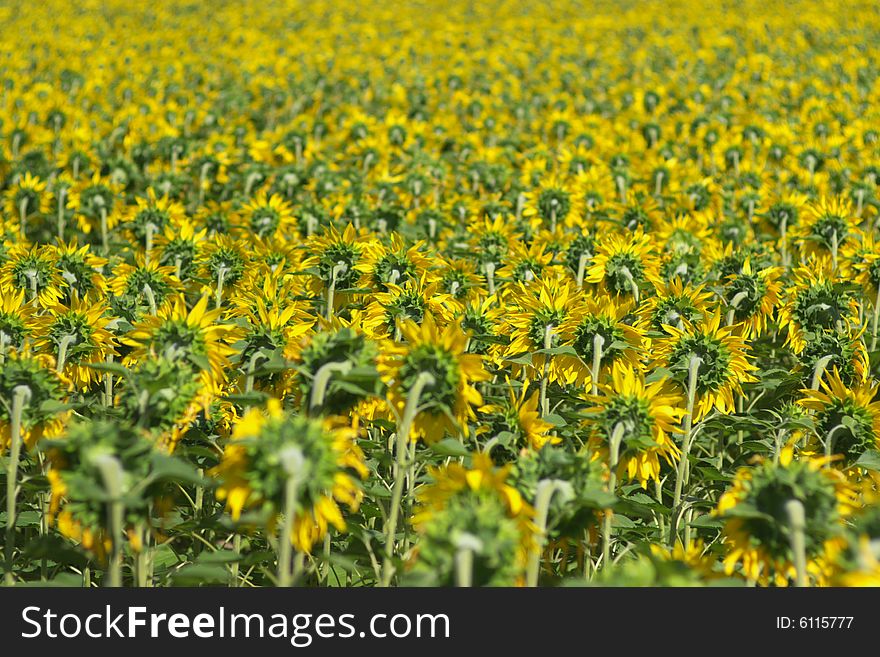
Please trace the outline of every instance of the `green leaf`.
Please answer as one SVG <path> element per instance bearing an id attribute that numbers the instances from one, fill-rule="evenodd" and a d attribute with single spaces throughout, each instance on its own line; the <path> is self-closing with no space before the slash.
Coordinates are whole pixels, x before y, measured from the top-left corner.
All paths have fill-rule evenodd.
<path id="1" fill-rule="evenodd" d="M 866 450 L 859 458 L 856 463 L 857 466 L 870 470 L 880 472 L 880 451 L 874 450 Z"/>
<path id="2" fill-rule="evenodd" d="M 430 448 L 433 452 L 442 456 L 451 456 L 458 457 L 470 455 L 470 451 L 459 441 L 453 438 L 447 438 L 431 445 Z"/>

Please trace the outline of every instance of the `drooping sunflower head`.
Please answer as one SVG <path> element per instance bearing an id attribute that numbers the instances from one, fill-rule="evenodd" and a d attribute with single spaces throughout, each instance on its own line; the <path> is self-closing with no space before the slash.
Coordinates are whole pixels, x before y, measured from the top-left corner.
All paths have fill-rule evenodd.
<path id="1" fill-rule="evenodd" d="M 841 455 L 843 467 L 852 467 L 866 451 L 880 448 L 880 402 L 874 401 L 878 386 L 868 381 L 858 381 L 848 386 L 842 381 L 839 372 L 835 371 L 822 380 L 822 390 L 804 390 L 804 397 L 797 402 L 805 408 L 814 411 L 817 437 L 829 455 Z"/>
<path id="2" fill-rule="evenodd" d="M 665 333 L 664 326 L 671 326 L 683 330 L 686 325 L 699 323 L 711 313 L 711 293 L 705 290 L 703 286 L 683 285 L 682 280 L 676 279 L 659 287 L 656 294 L 646 299 L 639 309 L 637 327 L 643 332 L 651 331 Z"/>
<path id="3" fill-rule="evenodd" d="M 158 196 L 155 190 L 149 187 L 145 198 L 139 196 L 135 199 L 136 205 L 129 207 L 126 213 L 124 228 L 128 235 L 142 248 L 152 247 L 153 239 L 170 227 L 180 223 L 185 217 L 185 210 L 183 205 L 170 199 L 166 196 Z"/>
<path id="4" fill-rule="evenodd" d="M 0 355 L 4 354 L 8 349 L 18 350 L 22 348 L 25 340 L 32 331 L 32 319 L 34 315 L 34 309 L 33 304 L 27 303 L 24 290 L 5 292 L 0 299 Z"/>
<path id="5" fill-rule="evenodd" d="M 857 221 L 850 202 L 844 199 L 822 198 L 819 201 L 806 207 L 797 230 L 798 240 L 803 252 L 807 256 L 818 254 L 836 257 L 837 252 L 855 236 Z"/>
<path id="6" fill-rule="evenodd" d="M 22 244 L 15 244 L 9 251 L 6 260 L 0 268 L 0 290 L 4 295 L 24 291 L 29 301 L 33 301 L 39 306 L 44 308 L 53 305 L 61 298 L 63 282 L 59 271 L 55 249 L 49 246 L 38 246 L 28 247 Z"/>
<path id="7" fill-rule="evenodd" d="M 411 321 L 418 324 L 424 322 L 429 316 L 437 323 L 445 323 L 451 316 L 449 305 L 451 300 L 449 296 L 439 291 L 439 283 L 430 282 L 425 275 L 421 280 L 408 280 L 401 286 L 388 283 L 388 292 L 375 294 L 366 309 L 363 328 L 375 340 L 397 335 L 403 322 Z"/>
<path id="8" fill-rule="evenodd" d="M 742 385 L 755 380 L 751 373 L 757 368 L 748 361 L 746 341 L 737 333 L 735 326 L 721 327 L 721 312 L 717 311 L 701 322 L 687 325 L 684 330 L 667 325 L 664 329 L 671 336 L 657 341 L 654 365 L 663 367 L 671 371 L 675 379 L 685 388 L 689 385 L 691 367 L 696 367 L 695 395 L 696 399 L 694 415 L 695 419 L 701 418 L 713 408 L 725 414 L 734 411 L 734 395 L 742 394 Z"/>
<path id="9" fill-rule="evenodd" d="M 7 351 L 0 368 L 0 448 L 4 449 L 11 443 L 12 415 L 18 402 L 21 409 L 20 422 L 21 436 L 28 447 L 32 448 L 42 436 L 51 437 L 61 430 L 69 412 L 58 412 L 57 407 L 63 399 L 65 383 L 56 372 L 54 359 L 46 354 L 33 355 L 25 351 Z"/>
<path id="10" fill-rule="evenodd" d="M 271 237 L 278 233 L 287 237 L 291 237 L 290 230 L 293 223 L 293 209 L 289 202 L 276 193 L 269 196 L 266 192 L 262 192 L 241 208 L 241 215 L 246 224 L 246 228 L 249 233 L 261 238 Z"/>
<path id="11" fill-rule="evenodd" d="M 231 441 L 227 445 L 221 462 L 211 473 L 219 479 L 218 499 L 224 500 L 234 520 L 239 520 L 244 509 L 257 507 L 262 510 L 264 522 L 274 526 L 276 515 L 284 511 L 287 485 L 292 478 L 296 489 L 294 519 L 290 541 L 298 549 L 309 553 L 313 545 L 326 534 L 331 525 L 341 532 L 347 528 L 339 504 L 356 510 L 363 495 L 357 480 L 368 475 L 362 454 L 355 441 L 355 431 L 333 419 L 313 420 L 284 411 L 279 401 L 270 398 L 266 409 L 253 408 L 244 415 L 234 427 Z"/>
<path id="12" fill-rule="evenodd" d="M 379 373 L 388 387 L 389 402 L 401 417 L 405 414 L 407 403 L 417 386 L 421 388 L 418 401 L 419 410 L 412 421 L 412 439 L 423 438 L 428 444 L 440 440 L 447 431 L 455 434 L 475 417 L 473 407 L 482 403 L 482 397 L 473 384 L 489 378 L 480 355 L 465 353 L 467 338 L 458 324 L 452 322 L 443 330 L 439 329 L 431 317 L 427 316 L 420 326 L 412 321 L 401 324 L 403 344 L 386 340 L 380 344 L 380 355 L 377 362 Z"/>
<path id="13" fill-rule="evenodd" d="M 208 296 L 204 294 L 192 309 L 187 309 L 185 298 L 179 295 L 160 308 L 156 316 L 151 316 L 138 323 L 123 339 L 123 343 L 133 347 L 125 362 L 134 364 L 150 358 L 163 358 L 169 361 L 185 361 L 194 367 L 207 373 L 213 381 L 223 381 L 230 365 L 229 356 L 236 352 L 231 344 L 242 335 L 240 330 L 232 325 L 219 322 L 222 309 L 208 310 Z"/>
<path id="14" fill-rule="evenodd" d="M 39 337 L 34 341 L 35 347 L 53 355 L 67 378 L 71 381 L 74 387 L 83 391 L 88 390 L 102 375 L 89 366 L 117 353 L 114 347 L 115 339 L 107 328 L 111 321 L 108 312 L 109 308 L 107 302 L 95 301 L 88 297 L 81 300 L 75 295 L 69 305 L 57 305 L 50 308 L 47 313 L 33 321 Z"/>
<path id="15" fill-rule="evenodd" d="M 450 585 L 455 582 L 456 554 L 466 549 L 472 553 L 472 585 L 477 586 L 510 586 L 522 583 L 528 553 L 535 540 L 535 529 L 529 518 L 533 512 L 516 489 L 507 483 L 510 467 L 495 468 L 487 454 L 475 454 L 469 468 L 457 463 L 430 470 L 433 482 L 422 488 L 418 496 L 419 503 L 412 521 L 421 536 L 411 572 L 412 577 L 436 585 Z"/>
<path id="16" fill-rule="evenodd" d="M 726 520 L 723 532 L 727 555 L 724 560 L 726 573 L 733 574 L 741 565 L 741 572 L 747 579 L 763 584 L 787 585 L 795 574 L 792 546 L 792 524 L 786 504 L 794 499 L 804 506 L 806 525 L 804 533 L 808 574 L 816 584 L 824 584 L 831 572 L 831 561 L 839 548 L 844 519 L 851 513 L 855 505 L 855 494 L 839 471 L 823 467 L 824 459 L 791 460 L 790 455 L 780 459 L 778 465 L 769 460 L 756 466 L 740 468 L 731 487 L 720 498 L 716 513 Z"/>
<path id="17" fill-rule="evenodd" d="M 378 353 L 377 344 L 349 326 L 337 325 L 315 333 L 298 348 L 293 360 L 301 365 L 295 377 L 301 401 L 307 407 L 321 399 L 320 409 L 324 414 L 341 415 L 351 411 L 359 402 L 364 400 L 368 391 L 378 392 L 375 387 L 377 377 L 375 364 Z"/>
<path id="18" fill-rule="evenodd" d="M 67 243 L 62 243 L 56 246 L 57 254 L 57 266 L 60 271 L 61 277 L 66 285 L 64 291 L 70 296 L 75 293 L 82 299 L 90 294 L 104 294 L 106 289 L 106 281 L 103 271 L 108 259 L 93 254 L 89 245 L 78 246 L 77 241 L 74 239 Z"/>
<path id="19" fill-rule="evenodd" d="M 130 321 L 136 321 L 142 317 L 144 313 L 153 313 L 154 307 L 157 311 L 162 304 L 175 293 L 180 292 L 182 287 L 173 267 L 159 265 L 155 259 L 148 263 L 139 255 L 135 264 L 121 263 L 114 268 L 110 286 L 113 296 L 111 303 L 115 311 Z"/>
<path id="20" fill-rule="evenodd" d="M 499 403 L 488 404 L 480 408 L 480 426 L 476 433 L 496 437 L 503 432 L 511 434 L 507 451 L 512 459 L 521 449 L 539 450 L 546 444 L 557 445 L 563 441 L 554 431 L 554 425 L 542 419 L 538 406 L 539 398 L 537 390 L 524 383 L 519 389 L 508 379 L 508 399 Z M 500 447 L 495 447 L 494 458 L 502 451 Z"/>
<path id="21" fill-rule="evenodd" d="M 658 268 L 659 264 L 650 235 L 638 230 L 632 233 L 622 234 L 613 234 L 597 241 L 597 251 L 587 272 L 586 281 L 600 285 L 610 294 L 619 295 L 633 295 L 639 299 L 643 290 L 653 290 L 660 282 Z"/>
<path id="22" fill-rule="evenodd" d="M 630 301 L 619 302 L 616 298 L 604 295 L 586 298 L 585 302 L 577 306 L 561 328 L 566 343 L 570 343 L 582 362 L 577 380 L 583 382 L 587 376 L 593 376 L 587 369 L 592 367 L 597 357 L 603 371 L 610 369 L 614 363 L 626 361 L 635 366 L 640 361 L 639 351 L 642 345 L 642 336 L 639 330 L 627 322 L 632 305 Z"/>
<path id="23" fill-rule="evenodd" d="M 834 275 L 831 262 L 827 259 L 820 259 L 795 269 L 793 285 L 789 288 L 784 304 L 779 308 L 778 319 L 780 328 L 787 329 L 787 342 L 795 353 L 800 353 L 805 347 L 807 333 L 817 333 L 827 330 L 844 331 L 858 324 L 858 304 L 849 286 L 843 281 Z"/>
<path id="24" fill-rule="evenodd" d="M 683 396 L 664 380 L 647 383 L 643 372 L 629 365 L 618 364 L 613 367 L 611 383 L 600 386 L 601 395 L 587 397 L 595 405 L 587 409 L 588 417 L 586 424 L 591 433 L 591 444 L 598 453 L 609 455 L 613 440 L 619 444 L 617 467 L 618 476 L 637 480 L 645 488 L 649 480 L 659 480 L 661 466 L 660 457 L 672 465 L 680 456 L 672 435 L 685 412 Z"/>
<path id="25" fill-rule="evenodd" d="M 418 242 L 408 248 L 399 234 L 393 233 L 390 237 L 390 244 L 387 246 L 378 242 L 372 242 L 367 245 L 363 256 L 355 266 L 361 274 L 360 286 L 380 292 L 387 292 L 389 284 L 401 286 L 408 281 L 419 281 L 429 268 L 429 261 L 422 252 L 424 245 Z"/>
<path id="26" fill-rule="evenodd" d="M 804 383 L 808 385 L 819 369 L 829 372 L 835 370 L 846 385 L 852 385 L 865 381 L 869 374 L 869 361 L 868 352 L 864 342 L 861 338 L 862 332 L 851 330 L 840 332 L 836 330 L 826 330 L 805 335 L 803 350 L 796 355 L 796 365 L 794 371 L 802 376 Z"/>
<path id="27" fill-rule="evenodd" d="M 758 337 L 765 332 L 778 304 L 782 285 L 780 281 L 782 270 L 776 267 L 770 267 L 757 270 L 752 267 L 751 260 L 747 258 L 741 272 L 730 275 L 725 283 L 724 298 L 731 312 L 734 323 L 741 324 L 743 337 Z"/>
<path id="28" fill-rule="evenodd" d="M 183 220 L 165 228 L 161 234 L 156 237 L 155 245 L 159 255 L 159 264 L 163 266 L 172 266 L 178 279 L 185 281 L 202 265 L 203 253 L 208 229 L 203 228 L 197 230 L 189 220 Z"/>

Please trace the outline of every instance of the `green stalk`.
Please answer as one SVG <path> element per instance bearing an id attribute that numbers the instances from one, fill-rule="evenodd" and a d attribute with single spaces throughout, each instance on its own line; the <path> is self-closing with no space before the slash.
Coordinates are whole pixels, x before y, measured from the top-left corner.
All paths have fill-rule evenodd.
<path id="1" fill-rule="evenodd" d="M 76 335 L 66 334 L 61 339 L 58 346 L 58 355 L 56 367 L 56 372 L 60 374 L 63 372 L 66 361 L 68 349 L 71 343 L 73 343 L 76 339 Z"/>
<path id="2" fill-rule="evenodd" d="M 833 355 L 826 355 L 818 360 L 815 366 L 811 381 L 811 388 L 815 390 L 819 390 L 822 377 L 828 365 L 833 359 Z"/>
<path id="3" fill-rule="evenodd" d="M 215 293 L 215 304 L 216 308 L 220 308 L 222 306 L 223 292 L 223 287 L 227 269 L 224 265 L 218 268 L 217 275 L 217 283 Z"/>
<path id="4" fill-rule="evenodd" d="M 540 403 L 543 416 L 549 415 L 549 405 L 547 395 L 547 390 L 549 382 L 549 370 L 551 355 L 545 353 L 544 356 L 545 359 L 543 368 L 540 392 Z M 549 350 L 552 345 L 552 340 L 554 327 L 551 323 L 545 327 L 543 344 L 545 350 Z"/>
<path id="5" fill-rule="evenodd" d="M 309 410 L 310 415 L 315 415 L 319 413 L 324 403 L 327 389 L 331 378 L 334 373 L 344 374 L 348 372 L 352 369 L 352 365 L 349 361 L 338 362 L 334 361 L 323 364 L 317 371 L 314 378 L 310 399 Z"/>
<path id="6" fill-rule="evenodd" d="M 26 239 L 26 231 L 27 209 L 29 200 L 27 196 L 26 196 L 19 202 L 20 226 L 21 236 L 23 240 Z"/>
<path id="7" fill-rule="evenodd" d="M 616 494 L 617 476 L 616 472 L 619 462 L 619 451 L 624 431 L 624 426 L 621 422 L 615 425 L 609 441 L 609 475 L 608 492 L 613 495 Z M 603 521 L 603 570 L 610 567 L 610 551 L 613 511 L 610 508 L 606 509 Z"/>
<path id="8" fill-rule="evenodd" d="M 286 473 L 284 510 L 283 519 L 278 540 L 279 541 L 277 571 L 277 587 L 291 587 L 295 580 L 295 574 L 292 569 L 292 555 L 293 547 L 291 538 L 296 511 L 298 488 L 303 475 L 304 456 L 299 448 L 292 446 L 284 449 L 279 456 Z"/>
<path id="9" fill-rule="evenodd" d="M 587 253 L 582 253 L 579 257 L 578 263 L 577 278 L 576 280 L 578 288 L 584 287 L 583 286 L 586 264 L 589 258 Z"/>
<path id="10" fill-rule="evenodd" d="M 693 416 L 696 394 L 697 381 L 699 369 L 702 359 L 696 355 L 691 355 L 688 370 L 687 403 L 687 410 L 684 422 L 684 431 L 681 458 L 677 470 L 673 507 L 673 513 L 679 513 L 683 489 L 688 470 L 688 461 L 691 444 L 693 421 Z M 674 544 L 677 527 L 677 518 L 674 516 L 670 526 L 670 544 Z"/>
<path id="11" fill-rule="evenodd" d="M 535 501 L 535 524 L 538 530 L 536 538 L 528 557 L 526 579 L 526 586 L 531 587 L 537 587 L 540 568 L 540 562 L 546 538 L 547 521 L 550 503 L 555 492 L 562 489 L 567 483 L 560 480 L 543 479 L 537 483 Z"/>
<path id="12" fill-rule="evenodd" d="M 473 567 L 474 553 L 482 549 L 482 543 L 477 537 L 466 532 L 455 538 L 456 550 L 454 561 L 456 587 L 467 587 L 473 586 Z"/>
<path id="13" fill-rule="evenodd" d="M 603 336 L 598 333 L 594 335 L 593 342 L 593 353 L 591 374 L 592 382 L 592 387 L 591 391 L 594 396 L 598 394 L 598 390 L 601 362 L 603 355 L 603 348 L 605 340 Z"/>
<path id="14" fill-rule="evenodd" d="M 386 530 L 385 554 L 383 564 L 381 586 L 385 587 L 389 586 L 394 572 L 392 560 L 394 549 L 394 539 L 397 529 L 405 474 L 407 470 L 406 458 L 408 453 L 407 447 L 412 424 L 417 414 L 419 401 L 422 393 L 425 388 L 434 384 L 436 379 L 430 372 L 422 372 L 418 376 L 409 394 L 397 434 L 396 447 L 396 460 L 390 510 Z"/>
<path id="15" fill-rule="evenodd" d="M 98 454 L 93 457 L 95 464 L 100 471 L 109 500 L 108 516 L 112 545 L 108 574 L 108 586 L 117 588 L 122 586 L 122 545 L 124 510 L 124 504 L 122 498 L 124 473 L 118 458 L 108 454 Z"/>
<path id="16" fill-rule="evenodd" d="M 7 507 L 7 520 L 5 550 L 5 556 L 6 570 L 4 580 L 7 586 L 14 586 L 13 561 L 15 545 L 16 505 L 17 480 L 22 440 L 22 418 L 24 409 L 31 397 L 31 390 L 27 386 L 19 385 L 14 388 L 11 412 L 10 443 L 10 452 L 7 467 L 6 497 Z"/>
<path id="17" fill-rule="evenodd" d="M 785 506 L 789 521 L 791 533 L 790 539 L 792 551 L 794 555 L 794 563 L 796 571 L 796 587 L 807 587 L 806 551 L 805 534 L 805 510 L 803 505 L 799 500 L 793 499 L 787 502 Z"/>
<path id="18" fill-rule="evenodd" d="M 143 292 L 147 300 L 151 315 L 156 316 L 157 314 L 157 305 L 154 293 L 150 285 L 146 283 L 143 288 Z"/>
<path id="19" fill-rule="evenodd" d="M 101 228 L 102 248 L 105 255 L 109 252 L 109 240 L 108 217 L 106 208 L 102 207 L 100 209 Z"/>

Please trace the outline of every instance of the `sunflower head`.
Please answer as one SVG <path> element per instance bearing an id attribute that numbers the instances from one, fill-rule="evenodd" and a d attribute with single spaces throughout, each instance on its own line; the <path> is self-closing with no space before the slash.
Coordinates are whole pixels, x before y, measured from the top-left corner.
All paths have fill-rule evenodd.
<path id="1" fill-rule="evenodd" d="M 410 575 L 414 580 L 440 586 L 454 584 L 456 554 L 464 549 L 473 553 L 472 581 L 474 586 L 510 586 L 521 583 L 528 553 L 535 539 L 535 528 L 529 519 L 533 512 L 515 488 L 507 483 L 509 467 L 495 468 L 487 454 L 473 455 L 473 463 L 470 469 L 455 462 L 442 468 L 433 468 L 430 473 L 433 481 L 420 491 L 413 523 L 421 536 Z"/>
<path id="2" fill-rule="evenodd" d="M 341 532 L 346 528 L 339 503 L 356 510 L 363 495 L 357 480 L 367 474 L 362 453 L 354 441 L 356 432 L 333 419 L 313 420 L 284 411 L 277 400 L 270 399 L 266 409 L 253 408 L 238 421 L 220 464 L 213 471 L 213 475 L 219 478 L 218 499 L 225 500 L 234 520 L 238 520 L 244 508 L 259 507 L 266 514 L 268 524 L 274 524 L 276 516 L 285 508 L 285 492 L 288 480 L 293 477 L 296 482 L 296 505 L 291 540 L 298 549 L 309 552 L 315 542 L 323 538 L 331 525 Z"/>
<path id="3" fill-rule="evenodd" d="M 880 445 L 880 402 L 874 401 L 878 386 L 866 381 L 858 382 L 849 386 L 845 385 L 838 371 L 834 371 L 822 380 L 822 390 L 804 390 L 804 396 L 799 402 L 802 406 L 815 412 L 816 431 L 828 454 L 841 455 L 843 466 L 852 467 L 867 450 L 876 450 Z"/>
<path id="4" fill-rule="evenodd" d="M 818 583 L 826 582 L 829 572 L 829 559 L 836 551 L 845 518 L 854 507 L 854 493 L 839 471 L 823 467 L 824 459 L 791 460 L 789 453 L 776 464 L 768 460 L 756 466 L 742 468 L 737 472 L 732 487 L 720 497 L 717 512 L 726 522 L 724 530 L 726 548 L 725 571 L 731 575 L 741 563 L 743 576 L 763 584 L 786 585 L 794 575 L 791 523 L 786 504 L 793 499 L 801 502 L 805 510 L 806 524 L 805 535 L 808 574 Z"/>
<path id="5" fill-rule="evenodd" d="M 489 378 L 480 355 L 465 353 L 467 339 L 458 324 L 452 322 L 444 331 L 438 328 L 429 315 L 420 326 L 412 321 L 402 324 L 401 331 L 404 343 L 385 341 L 380 346 L 381 352 L 378 361 L 378 370 L 388 389 L 389 401 L 399 414 L 403 414 L 410 395 L 418 382 L 430 376 L 421 390 L 418 405 L 419 410 L 414 420 L 412 438 L 422 438 L 429 444 L 441 439 L 446 431 L 456 432 L 456 422 L 463 428 L 474 416 L 473 406 L 482 404 L 482 397 L 473 384 Z"/>
<path id="6" fill-rule="evenodd" d="M 57 411 L 63 397 L 65 383 L 56 372 L 55 361 L 51 356 L 45 354 L 33 355 L 24 351 L 8 351 L 0 367 L 0 447 L 4 448 L 10 444 L 13 406 L 15 397 L 22 397 L 21 430 L 27 447 L 33 447 L 37 440 L 43 436 L 50 437 L 61 430 L 66 413 Z"/>

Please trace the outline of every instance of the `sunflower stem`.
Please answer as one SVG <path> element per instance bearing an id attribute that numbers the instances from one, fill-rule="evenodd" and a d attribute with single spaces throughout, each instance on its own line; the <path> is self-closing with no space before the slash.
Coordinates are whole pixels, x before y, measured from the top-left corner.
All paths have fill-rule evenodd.
<path id="1" fill-rule="evenodd" d="M 420 397 L 425 388 L 432 385 L 436 382 L 435 378 L 430 372 L 422 372 L 418 376 L 409 393 L 401 422 L 398 428 L 396 440 L 396 459 L 391 504 L 386 529 L 385 552 L 382 571 L 381 586 L 385 587 L 389 586 L 395 569 L 392 562 L 394 550 L 394 543 L 400 511 L 405 474 L 407 470 L 407 464 L 408 444 L 411 428 L 417 414 Z"/>
<path id="2" fill-rule="evenodd" d="M 293 530 L 296 511 L 298 491 L 303 474 L 304 456 L 299 448 L 293 446 L 283 449 L 279 455 L 281 462 L 286 474 L 283 519 L 278 540 L 277 586 L 286 588 L 292 586 L 295 580 L 292 558 L 293 552 Z"/>
<path id="3" fill-rule="evenodd" d="M 626 279 L 631 289 L 634 299 L 636 305 L 638 305 L 640 300 L 640 293 L 638 285 L 628 267 L 624 266 L 619 270 Z"/>
<path id="4" fill-rule="evenodd" d="M 487 280 L 489 294 L 494 296 L 495 292 L 495 278 L 494 276 L 496 267 L 494 262 L 486 262 L 484 266 Z"/>
<path id="5" fill-rule="evenodd" d="M 59 242 L 63 242 L 66 224 L 65 217 L 65 198 L 67 190 L 66 187 L 61 186 L 58 192 L 58 196 L 57 229 Z"/>
<path id="6" fill-rule="evenodd" d="M 337 278 L 340 274 L 344 272 L 347 267 L 346 263 L 340 262 L 334 266 L 332 271 L 330 285 L 328 286 L 325 316 L 328 321 L 332 320 L 334 312 L 334 301 Z"/>
<path id="7" fill-rule="evenodd" d="M 239 563 L 241 556 L 241 551 L 242 537 L 240 533 L 236 532 L 233 537 L 233 549 L 236 559 L 231 563 L 230 583 L 230 587 L 236 587 L 240 586 L 239 577 L 239 572 L 240 568 Z"/>
<path id="8" fill-rule="evenodd" d="M 154 292 L 149 284 L 144 284 L 143 291 L 144 295 L 147 299 L 148 305 L 152 316 L 157 316 L 157 305 Z"/>
<path id="9" fill-rule="evenodd" d="M 212 162 L 205 162 L 202 166 L 200 170 L 199 182 L 198 201 L 199 207 L 204 203 L 205 191 L 207 176 L 212 166 Z"/>
<path id="10" fill-rule="evenodd" d="M 816 362 L 811 381 L 811 388 L 815 390 L 819 390 L 822 378 L 827 367 L 830 364 L 834 357 L 833 355 L 825 355 Z"/>
<path id="11" fill-rule="evenodd" d="M 591 392 L 594 396 L 598 394 L 598 388 L 601 363 L 603 355 L 603 348 L 605 341 L 604 337 L 598 333 L 594 335 L 593 342 L 593 353 L 591 375 Z"/>
<path id="12" fill-rule="evenodd" d="M 780 223 L 781 256 L 783 267 L 788 267 L 789 263 L 789 257 L 787 245 L 787 216 L 783 216 Z"/>
<path id="13" fill-rule="evenodd" d="M 56 368 L 56 372 L 59 374 L 63 372 L 66 361 L 69 346 L 76 340 L 76 336 L 71 334 L 65 334 L 61 339 L 58 345 L 58 355 Z"/>
<path id="14" fill-rule="evenodd" d="M 565 482 L 555 479 L 543 479 L 537 483 L 535 501 L 535 523 L 537 530 L 537 535 L 528 556 L 526 580 L 526 587 L 537 587 L 540 568 L 540 562 L 546 539 L 547 521 L 550 503 L 555 493 L 563 488 Z"/>
<path id="15" fill-rule="evenodd" d="M 545 359 L 543 368 L 540 392 L 540 402 L 543 416 L 549 415 L 549 402 L 547 394 L 547 390 L 549 381 L 549 370 L 551 354 L 543 354 Z M 552 342 L 554 326 L 551 323 L 545 326 L 543 346 L 545 350 L 549 350 L 552 346 Z"/>
<path id="16" fill-rule="evenodd" d="M 880 282 L 877 283 L 877 291 L 873 311 L 873 325 L 871 345 L 871 351 L 875 350 L 877 346 L 878 336 L 878 322 L 880 322 Z"/>
<path id="17" fill-rule="evenodd" d="M 215 307 L 219 309 L 222 305 L 223 295 L 223 288 L 227 270 L 226 266 L 220 266 L 217 271 L 217 283 L 215 293 Z"/>
<path id="18" fill-rule="evenodd" d="M 122 587 L 122 544 L 124 509 L 124 504 L 122 498 L 124 473 L 121 464 L 117 458 L 109 454 L 103 453 L 94 456 L 94 463 L 100 472 L 109 501 L 108 510 L 108 522 L 111 538 L 111 555 L 108 570 L 108 586 L 115 588 Z"/>
<path id="19" fill-rule="evenodd" d="M 24 196 L 21 200 L 19 204 L 20 228 L 22 240 L 26 240 L 26 228 L 27 212 L 29 200 L 28 196 Z"/>
<path id="20" fill-rule="evenodd" d="M 7 514 L 6 523 L 5 558 L 5 585 L 10 586 L 14 585 L 13 562 L 15 543 L 16 509 L 16 498 L 18 470 L 23 439 L 22 432 L 22 423 L 24 408 L 29 402 L 32 394 L 30 388 L 24 385 L 20 385 L 13 388 L 10 430 L 10 450 L 7 465 L 6 498 L 6 508 Z"/>
<path id="21" fill-rule="evenodd" d="M 103 252 L 106 255 L 109 251 L 108 219 L 107 210 L 103 205 L 100 209 L 101 231 L 102 246 Z"/>
<path id="22" fill-rule="evenodd" d="M 473 584 L 473 569 L 474 553 L 482 549 L 482 543 L 479 538 L 469 533 L 463 533 L 455 538 L 456 550 L 454 559 L 455 575 L 455 582 L 457 587 L 471 587 Z"/>
<path id="23" fill-rule="evenodd" d="M 807 587 L 805 527 L 805 510 L 801 501 L 793 499 L 787 502 L 785 506 L 789 521 L 790 529 L 791 533 L 790 538 L 792 551 L 794 556 L 794 562 L 796 574 L 796 587 Z"/>
<path id="24" fill-rule="evenodd" d="M 581 253 L 579 257 L 578 263 L 577 278 L 576 280 L 578 289 L 579 288 L 583 287 L 586 265 L 589 258 L 588 253 Z"/>
<path id="25" fill-rule="evenodd" d="M 619 453 L 625 427 L 623 423 L 619 422 L 614 426 L 609 442 L 609 471 L 608 492 L 612 495 L 616 495 L 617 475 L 617 470 L 619 462 Z M 611 508 L 606 508 L 603 520 L 603 570 L 609 568 L 611 563 L 611 536 L 612 530 L 613 512 Z"/>
<path id="26" fill-rule="evenodd" d="M 735 314 L 738 307 L 741 302 L 749 297 L 749 293 L 746 291 L 741 291 L 734 296 L 730 302 L 727 317 L 727 325 L 729 326 L 733 324 L 735 320 Z"/>
<path id="27" fill-rule="evenodd" d="M 673 504 L 673 519 L 670 525 L 670 533 L 669 540 L 670 546 L 674 545 L 677 532 L 677 518 L 676 513 L 680 515 L 681 509 L 682 492 L 687 479 L 689 454 L 691 445 L 693 418 L 699 369 L 702 359 L 693 353 L 690 358 L 688 369 L 687 402 L 686 414 L 684 419 L 682 451 L 677 470 Z"/>
<path id="28" fill-rule="evenodd" d="M 351 370 L 352 364 L 347 361 L 339 362 L 334 361 L 323 364 L 317 371 L 314 377 L 310 399 L 309 410 L 309 415 L 317 415 L 324 404 L 327 390 L 331 378 L 334 373 L 346 374 Z"/>
<path id="29" fill-rule="evenodd" d="M 833 271 L 837 273 L 838 267 L 838 259 L 839 239 L 838 235 L 837 230 L 834 230 L 831 235 L 831 248 Z"/>
<path id="30" fill-rule="evenodd" d="M 110 408 L 113 404 L 113 381 L 111 372 L 106 372 L 104 376 L 105 398 L 105 405 Z M 107 355 L 105 362 L 109 363 L 113 362 L 113 355 Z"/>

